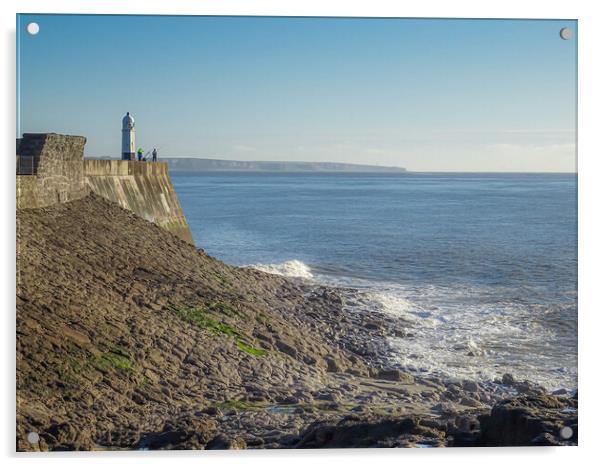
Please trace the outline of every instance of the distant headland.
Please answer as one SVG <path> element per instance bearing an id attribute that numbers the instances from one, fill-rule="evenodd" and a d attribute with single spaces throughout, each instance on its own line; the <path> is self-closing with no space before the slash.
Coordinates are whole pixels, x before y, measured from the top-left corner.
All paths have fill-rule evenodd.
<path id="1" fill-rule="evenodd" d="M 277 172 L 375 172 L 400 173 L 407 172 L 405 168 L 330 162 L 306 162 L 272 161 L 246 161 L 211 159 L 199 158 L 187 158 L 161 157 L 161 161 L 167 162 L 171 172 L 191 172 L 224 171 Z"/>

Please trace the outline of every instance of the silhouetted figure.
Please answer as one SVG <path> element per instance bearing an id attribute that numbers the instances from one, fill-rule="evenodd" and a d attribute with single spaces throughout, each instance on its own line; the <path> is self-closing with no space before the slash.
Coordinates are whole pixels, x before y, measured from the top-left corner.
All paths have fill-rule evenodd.
<path id="1" fill-rule="evenodd" d="M 153 162 L 157 162 L 157 150 L 155 147 L 152 152 L 152 160 Z"/>

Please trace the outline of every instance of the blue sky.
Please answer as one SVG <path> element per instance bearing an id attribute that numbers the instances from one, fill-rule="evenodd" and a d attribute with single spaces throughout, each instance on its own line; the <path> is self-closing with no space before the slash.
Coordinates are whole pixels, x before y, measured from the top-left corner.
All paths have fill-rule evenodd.
<path id="1" fill-rule="evenodd" d="M 17 17 L 18 56 L 18 132 L 57 132 L 87 136 L 86 156 L 120 156 L 121 118 L 129 110 L 136 120 L 137 145 L 147 149 L 157 146 L 163 156 L 191 156 L 245 160 L 276 160 L 335 161 L 401 166 L 418 171 L 575 171 L 576 53 L 576 21 L 382 19 L 28 15 Z M 24 26 L 33 20 L 41 25 L 39 34 L 29 37 Z M 573 40 L 560 40 L 559 29 L 569 26 L 573 31 Z"/>

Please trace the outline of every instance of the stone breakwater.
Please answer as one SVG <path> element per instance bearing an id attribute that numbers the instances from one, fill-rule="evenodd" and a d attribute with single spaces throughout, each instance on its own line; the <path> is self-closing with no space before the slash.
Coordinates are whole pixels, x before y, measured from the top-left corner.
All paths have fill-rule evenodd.
<path id="1" fill-rule="evenodd" d="M 170 179 L 166 163 L 150 163 L 132 161 L 83 159 L 86 138 L 79 136 L 69 136 L 52 133 L 39 134 L 24 134 L 22 139 L 17 140 L 17 177 L 16 182 L 17 208 L 39 208 L 80 199 L 93 192 L 125 208 L 171 232 L 185 241 L 192 243 L 192 236 Z"/>
<path id="2" fill-rule="evenodd" d="M 341 289 L 309 286 L 256 270 L 232 267 L 210 257 L 201 250 L 93 192 L 81 199 L 17 211 L 17 449 L 29 450 L 288 448 L 531 445 L 574 445 L 577 441 L 577 394 L 563 392 L 552 395 L 529 381 L 516 380 L 509 374 L 490 383 L 409 375 L 389 362 L 387 340 L 392 334 L 402 339 L 407 325 L 397 317 L 376 311 L 348 312 Z M 26 440 L 29 432 L 39 433 L 40 441 L 33 445 Z"/>

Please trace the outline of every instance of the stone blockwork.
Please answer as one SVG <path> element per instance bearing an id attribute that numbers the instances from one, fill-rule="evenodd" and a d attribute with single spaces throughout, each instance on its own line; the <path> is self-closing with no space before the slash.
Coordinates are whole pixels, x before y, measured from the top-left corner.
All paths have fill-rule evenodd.
<path id="1" fill-rule="evenodd" d="M 86 138 L 79 136 L 68 136 L 51 133 L 52 134 L 25 134 L 22 140 L 17 142 L 17 166 L 28 166 L 27 175 L 17 174 L 16 186 L 17 190 L 17 208 L 38 208 L 82 198 L 89 192 L 83 176 L 83 152 Z M 23 164 L 23 160 L 27 160 L 28 164 Z M 28 174 L 33 172 L 34 176 Z"/>
<path id="2" fill-rule="evenodd" d="M 69 136 L 52 133 L 48 134 L 24 134 L 23 138 L 17 141 L 17 208 L 39 208 L 83 198 L 91 191 L 133 212 L 147 220 L 155 223 L 189 243 L 193 243 L 192 237 L 177 197 L 170 180 L 166 163 L 159 163 L 113 160 L 83 160 L 83 154 L 86 138 L 79 136 Z"/>

